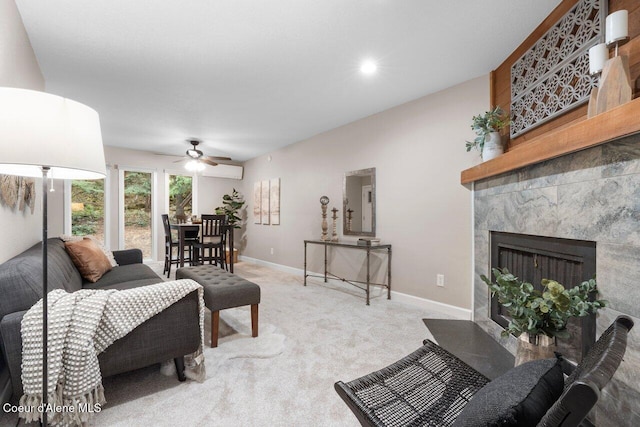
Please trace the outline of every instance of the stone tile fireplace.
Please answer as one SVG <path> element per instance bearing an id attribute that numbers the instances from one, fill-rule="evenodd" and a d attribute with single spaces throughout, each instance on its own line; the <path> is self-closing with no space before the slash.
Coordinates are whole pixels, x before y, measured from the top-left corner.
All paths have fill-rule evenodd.
<path id="1" fill-rule="evenodd" d="M 486 284 L 480 280 L 481 273 L 488 276 L 491 257 L 490 232 L 499 232 L 596 242 L 596 274 L 601 298 L 609 302 L 608 307 L 600 311 L 596 319 L 596 333 L 598 337 L 619 313 L 633 317 L 637 327 L 629 334 L 629 343 L 624 360 L 614 378 L 605 390 L 595 413 L 595 424 L 602 426 L 640 425 L 640 134 L 629 137 L 497 176 L 477 181 L 474 186 L 474 226 L 475 242 L 474 321 L 514 354 L 517 340 L 513 337 L 501 338 L 502 327 L 491 318 L 491 304 Z"/>

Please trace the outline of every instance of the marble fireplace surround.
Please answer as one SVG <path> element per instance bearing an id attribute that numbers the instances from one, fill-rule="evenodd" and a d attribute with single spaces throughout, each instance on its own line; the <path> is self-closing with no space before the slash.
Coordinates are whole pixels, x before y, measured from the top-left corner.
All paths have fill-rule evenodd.
<path id="1" fill-rule="evenodd" d="M 490 318 L 489 294 L 486 285 L 478 278 L 482 274 L 489 276 L 489 232 L 495 231 L 595 241 L 597 246 L 596 271 L 600 297 L 609 301 L 609 306 L 598 313 L 597 320 L 598 337 L 619 313 L 632 316 L 636 326 L 630 333 L 626 355 L 612 382 L 606 388 L 596 410 L 594 420 L 598 426 L 640 425 L 640 134 L 638 134 L 476 182 L 473 188 L 474 212 L 474 321 L 511 352 L 515 353 L 516 338 L 501 338 L 502 328 Z"/>

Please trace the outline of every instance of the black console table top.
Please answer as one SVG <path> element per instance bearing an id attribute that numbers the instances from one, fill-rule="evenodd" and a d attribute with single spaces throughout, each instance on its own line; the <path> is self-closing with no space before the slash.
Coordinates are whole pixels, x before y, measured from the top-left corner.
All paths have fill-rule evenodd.
<path id="1" fill-rule="evenodd" d="M 317 244 L 331 246 L 352 247 L 360 249 L 368 249 L 372 250 L 381 249 L 390 249 L 392 244 L 385 244 L 363 245 L 359 245 L 354 242 L 336 242 L 332 241 L 312 240 L 306 240 L 303 242 L 308 243 Z"/>

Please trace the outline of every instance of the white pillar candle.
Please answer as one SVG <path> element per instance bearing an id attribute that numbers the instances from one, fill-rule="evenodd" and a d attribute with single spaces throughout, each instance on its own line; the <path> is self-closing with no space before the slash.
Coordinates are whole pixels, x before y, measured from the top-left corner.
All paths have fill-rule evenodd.
<path id="1" fill-rule="evenodd" d="M 618 41 L 628 38 L 628 10 L 619 10 L 606 17 L 606 42 L 608 46 Z"/>
<path id="2" fill-rule="evenodd" d="M 601 43 L 594 46 L 589 49 L 589 62 L 590 74 L 596 74 L 602 71 L 605 63 L 609 58 L 609 51 L 605 43 Z"/>

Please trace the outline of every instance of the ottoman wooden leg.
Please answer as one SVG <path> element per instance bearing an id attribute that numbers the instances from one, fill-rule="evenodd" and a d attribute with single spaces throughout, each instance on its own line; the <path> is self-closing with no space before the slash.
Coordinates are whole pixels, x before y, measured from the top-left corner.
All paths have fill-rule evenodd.
<path id="1" fill-rule="evenodd" d="M 258 304 L 255 304 L 251 305 L 251 313 L 252 333 L 252 337 L 257 337 L 258 335 Z"/>
<path id="2" fill-rule="evenodd" d="M 211 316 L 212 323 L 211 324 L 211 347 L 214 348 L 218 346 L 218 341 L 219 319 L 219 311 L 212 311 Z"/>

